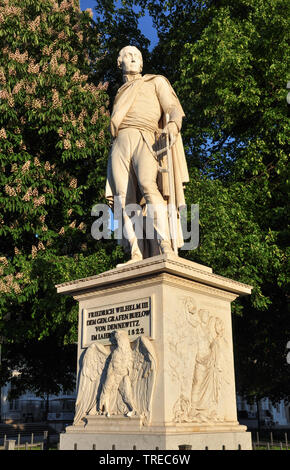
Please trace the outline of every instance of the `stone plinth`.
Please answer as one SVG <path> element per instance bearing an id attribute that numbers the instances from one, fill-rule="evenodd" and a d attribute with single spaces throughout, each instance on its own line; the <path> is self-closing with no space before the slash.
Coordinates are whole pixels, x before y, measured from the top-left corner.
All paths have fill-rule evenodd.
<path id="1" fill-rule="evenodd" d="M 226 449 L 251 449 L 251 438 L 245 427 L 240 425 L 237 420 L 231 320 L 231 302 L 241 295 L 249 295 L 252 287 L 214 274 L 211 268 L 197 264 L 173 255 L 160 255 L 105 272 L 99 275 L 66 283 L 56 286 L 59 293 L 72 295 L 79 304 L 78 368 L 80 369 L 82 358 L 87 347 L 96 342 L 108 347 L 110 332 L 118 330 L 127 331 L 132 346 L 140 334 L 148 337 L 156 355 L 156 373 L 150 408 L 149 419 L 145 423 L 137 416 L 112 415 L 108 417 L 101 415 L 88 416 L 80 422 L 66 428 L 66 432 L 61 435 L 60 449 L 73 449 L 76 443 L 78 449 L 112 449 L 113 444 L 118 449 L 159 449 L 178 449 L 178 445 L 189 444 L 194 449 L 222 449 L 223 444 Z"/>

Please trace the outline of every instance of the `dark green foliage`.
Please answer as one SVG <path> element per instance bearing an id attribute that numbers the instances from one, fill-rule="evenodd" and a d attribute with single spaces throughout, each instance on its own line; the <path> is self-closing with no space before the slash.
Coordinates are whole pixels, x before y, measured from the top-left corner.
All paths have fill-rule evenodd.
<path id="1" fill-rule="evenodd" d="M 26 361 L 29 375 L 22 373 L 22 383 L 40 394 L 41 390 L 40 382 L 35 385 L 33 378 L 33 358 L 30 351 L 40 358 L 48 343 L 58 354 L 49 352 L 41 368 L 48 374 L 41 374 L 44 388 L 41 392 L 46 392 L 49 371 L 55 369 L 54 382 L 56 390 L 61 384 L 67 388 L 67 378 L 72 379 L 72 365 L 56 359 L 57 355 L 67 357 L 67 351 L 71 351 L 69 344 L 77 341 L 77 308 L 73 300 L 57 295 L 54 285 L 70 279 L 92 275 L 110 268 L 118 252 L 110 240 L 102 244 L 93 239 L 90 232 L 92 222 L 91 211 L 94 203 L 104 201 L 104 193 L 107 157 L 109 148 L 108 125 L 109 120 L 107 87 L 105 83 L 92 84 L 95 77 L 99 41 L 89 14 L 81 12 L 76 1 L 21 0 L 0 2 L 0 188 L 0 333 L 4 343 L 2 350 L 1 383 L 5 382 L 12 369 L 24 370 Z"/>

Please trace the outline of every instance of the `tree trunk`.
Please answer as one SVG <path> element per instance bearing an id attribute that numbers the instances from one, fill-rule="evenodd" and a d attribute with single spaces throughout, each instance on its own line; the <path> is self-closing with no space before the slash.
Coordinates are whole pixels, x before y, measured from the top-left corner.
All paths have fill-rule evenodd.
<path id="1" fill-rule="evenodd" d="M 45 405 L 45 415 L 44 413 L 45 422 L 48 423 L 48 419 L 49 407 L 49 395 L 47 392 L 46 396 Z"/>
<path id="2" fill-rule="evenodd" d="M 256 396 L 256 401 L 257 413 L 258 429 L 259 434 L 260 434 L 261 428 L 260 410 L 260 401 Z"/>
<path id="3" fill-rule="evenodd" d="M 49 410 L 49 393 L 46 394 L 45 407 L 45 420 L 47 427 L 47 436 L 44 445 L 45 450 L 48 450 L 50 445 L 49 438 L 48 416 Z"/>

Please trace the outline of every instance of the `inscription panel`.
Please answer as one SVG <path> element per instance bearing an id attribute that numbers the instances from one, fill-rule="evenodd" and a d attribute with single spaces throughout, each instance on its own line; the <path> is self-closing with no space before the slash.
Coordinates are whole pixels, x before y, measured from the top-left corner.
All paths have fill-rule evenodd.
<path id="1" fill-rule="evenodd" d="M 82 316 L 82 347 L 86 349 L 92 342 L 98 341 L 105 345 L 111 344 L 110 338 L 113 332 L 120 329 L 127 331 L 130 341 L 134 341 L 139 335 L 145 335 L 150 338 L 152 335 L 152 305 L 151 296 L 128 302 L 123 302 L 83 309 Z"/>

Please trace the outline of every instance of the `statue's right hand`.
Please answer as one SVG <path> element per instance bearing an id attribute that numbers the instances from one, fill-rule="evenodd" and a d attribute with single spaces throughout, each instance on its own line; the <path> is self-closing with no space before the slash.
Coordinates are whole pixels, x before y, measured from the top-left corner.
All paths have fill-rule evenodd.
<path id="1" fill-rule="evenodd" d="M 178 133 L 178 128 L 175 122 L 172 121 L 168 123 L 164 130 L 165 130 L 166 133 L 168 133 L 169 139 L 169 147 L 173 147 L 172 146 L 176 141 Z"/>

